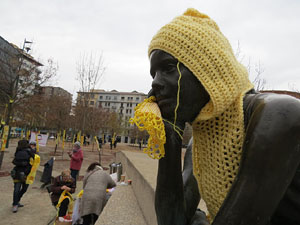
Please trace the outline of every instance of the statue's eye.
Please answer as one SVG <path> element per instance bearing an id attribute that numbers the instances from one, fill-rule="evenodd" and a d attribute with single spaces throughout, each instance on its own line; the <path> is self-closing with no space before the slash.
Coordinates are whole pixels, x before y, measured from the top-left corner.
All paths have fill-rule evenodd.
<path id="1" fill-rule="evenodd" d="M 165 72 L 168 73 L 174 72 L 176 69 L 176 65 L 174 64 L 169 63 L 171 64 L 166 64 L 163 69 L 164 69 Z"/>

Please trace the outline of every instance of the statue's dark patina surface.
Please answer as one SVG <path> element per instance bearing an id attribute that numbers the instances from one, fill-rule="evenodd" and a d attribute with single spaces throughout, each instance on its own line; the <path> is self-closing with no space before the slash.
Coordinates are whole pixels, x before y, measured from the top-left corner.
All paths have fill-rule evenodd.
<path id="1" fill-rule="evenodd" d="M 238 174 L 212 224 L 217 225 L 290 225 L 300 224 L 300 101 L 290 96 L 273 94 L 259 93 L 250 90 L 245 96 L 243 101 L 245 134 L 241 161 Z M 205 225 L 209 224 L 204 214 L 197 209 L 200 198 L 196 179 L 193 175 L 193 170 L 191 152 L 191 141 L 188 147 L 185 157 L 183 171 L 181 163 L 181 150 L 182 140 L 169 123 L 165 123 L 166 138 L 165 151 L 165 157 L 159 160 L 155 201 L 158 225 Z M 177 60 L 171 55 L 161 50 L 155 50 L 151 53 L 150 62 L 150 70 L 153 78 L 152 89 L 148 95 L 155 95 L 164 119 L 174 122 L 174 111 L 177 101 L 177 83 L 179 75 L 177 68 Z M 183 130 L 186 122 L 192 123 L 200 111 L 209 100 L 209 95 L 198 80 L 184 65 L 180 62 L 181 77 L 180 103 L 177 112 L 176 126 Z"/>

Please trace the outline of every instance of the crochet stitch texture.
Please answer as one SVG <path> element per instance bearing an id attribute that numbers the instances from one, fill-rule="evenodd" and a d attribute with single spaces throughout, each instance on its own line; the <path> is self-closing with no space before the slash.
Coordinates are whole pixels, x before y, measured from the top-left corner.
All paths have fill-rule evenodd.
<path id="1" fill-rule="evenodd" d="M 197 180 L 201 195 L 207 205 L 211 220 L 215 217 L 227 194 L 237 174 L 240 162 L 244 137 L 244 127 L 243 96 L 254 87 L 249 80 L 247 70 L 236 60 L 231 47 L 228 41 L 220 31 L 216 23 L 206 15 L 201 13 L 194 9 L 189 9 L 182 15 L 177 17 L 168 24 L 162 27 L 153 38 L 149 46 L 148 53 L 149 57 L 153 50 L 158 49 L 162 50 L 170 54 L 187 67 L 198 79 L 202 84 L 210 96 L 210 100 L 201 111 L 193 123 L 193 158 L 194 174 Z"/>
<path id="2" fill-rule="evenodd" d="M 158 159 L 163 158 L 165 154 L 164 145 L 166 142 L 165 130 L 164 125 L 159 107 L 155 101 L 155 96 L 150 96 L 152 97 L 146 99 L 135 107 L 135 112 L 134 117 L 129 120 L 131 124 L 135 123 L 136 125 L 141 131 L 145 130 L 148 132 L 149 136 L 147 147 L 142 151 L 148 154 L 148 156 L 154 159 Z"/>

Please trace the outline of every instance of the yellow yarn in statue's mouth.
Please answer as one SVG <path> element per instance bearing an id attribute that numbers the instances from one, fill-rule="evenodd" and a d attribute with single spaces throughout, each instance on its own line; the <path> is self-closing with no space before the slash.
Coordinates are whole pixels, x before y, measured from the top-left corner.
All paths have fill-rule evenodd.
<path id="1" fill-rule="evenodd" d="M 152 97 L 146 99 L 135 107 L 135 114 L 133 119 L 132 117 L 129 121 L 132 125 L 134 122 L 141 131 L 146 130 L 150 136 L 148 140 L 147 148 L 143 149 L 144 153 L 147 153 L 150 157 L 154 159 L 159 159 L 165 156 L 164 144 L 166 143 L 165 129 L 160 110 L 157 104 L 154 96 L 150 96 Z"/>

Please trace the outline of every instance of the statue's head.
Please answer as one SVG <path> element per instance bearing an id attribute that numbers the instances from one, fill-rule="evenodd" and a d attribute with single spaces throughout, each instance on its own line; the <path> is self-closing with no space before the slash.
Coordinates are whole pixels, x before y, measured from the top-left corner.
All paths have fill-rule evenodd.
<path id="1" fill-rule="evenodd" d="M 168 53 L 161 50 L 153 50 L 150 56 L 150 73 L 153 78 L 152 87 L 153 94 L 154 94 L 162 115 L 162 117 L 170 121 L 174 121 L 175 113 L 174 114 L 178 102 L 179 102 L 177 110 L 177 121 L 184 122 L 192 122 L 209 100 L 209 95 L 199 81 L 188 68 L 181 63 L 178 63 L 178 60 Z M 178 82 L 180 76 L 179 95 L 179 100 L 178 97 Z"/>
<path id="2" fill-rule="evenodd" d="M 220 114 L 234 102 L 241 93 L 252 88 L 252 84 L 248 81 L 248 74 L 245 68 L 236 60 L 231 47 L 228 41 L 220 31 L 216 23 L 206 15 L 201 13 L 194 9 L 188 9 L 184 14 L 175 18 L 168 24 L 162 27 L 153 38 L 150 44 L 148 52 L 151 66 L 150 71 L 153 78 L 152 89 L 151 93 L 157 98 L 157 102 L 165 119 L 172 120 L 175 116 L 175 111 L 177 112 L 177 121 L 192 122 L 196 119 L 207 120 Z M 177 103 L 179 105 L 177 111 L 176 110 Z M 179 68 L 176 67 L 179 61 Z"/>

